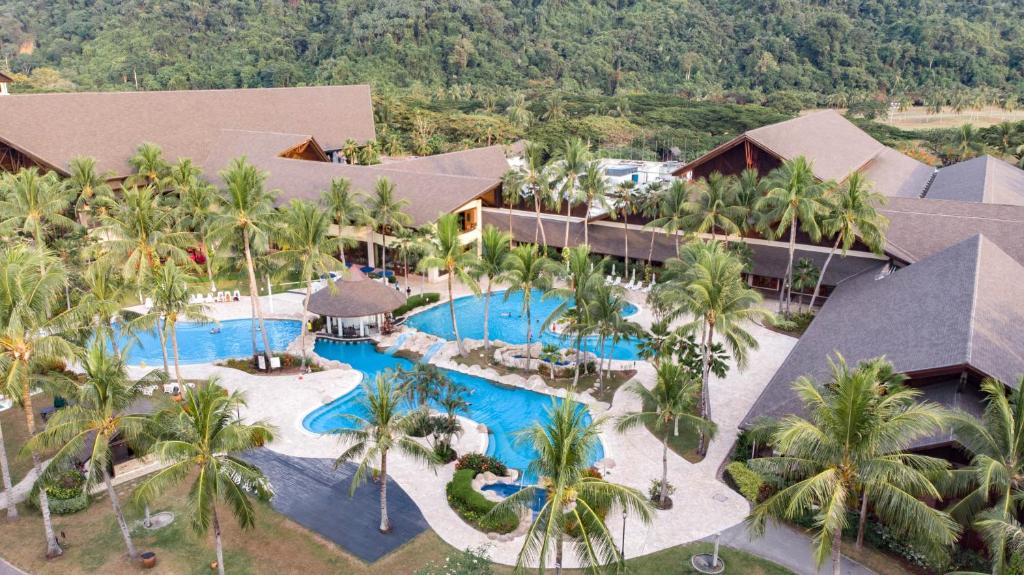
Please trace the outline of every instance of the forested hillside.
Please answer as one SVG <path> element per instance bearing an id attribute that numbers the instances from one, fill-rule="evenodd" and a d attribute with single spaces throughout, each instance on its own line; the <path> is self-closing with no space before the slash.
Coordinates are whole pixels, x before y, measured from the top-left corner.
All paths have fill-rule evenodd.
<path id="1" fill-rule="evenodd" d="M 377 86 L 559 89 L 565 92 L 613 95 L 638 91 L 675 93 L 701 98 L 763 103 L 775 93 L 810 105 L 845 99 L 895 97 L 921 101 L 983 91 L 991 102 L 1024 91 L 1024 3 L 1012 0 L 392 0 L 326 2 L 246 0 L 3 0 L 0 4 L 0 52 L 14 72 L 38 75 L 25 87 L 38 89 L 191 88 L 370 82 Z"/>

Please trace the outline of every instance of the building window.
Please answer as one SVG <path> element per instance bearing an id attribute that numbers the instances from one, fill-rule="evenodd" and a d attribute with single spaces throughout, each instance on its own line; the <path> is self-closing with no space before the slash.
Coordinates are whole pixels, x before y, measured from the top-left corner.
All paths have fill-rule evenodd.
<path id="1" fill-rule="evenodd" d="M 477 226 L 477 209 L 471 209 L 458 213 L 460 227 L 463 233 L 474 231 Z"/>
<path id="2" fill-rule="evenodd" d="M 756 275 L 750 275 L 751 282 L 751 286 L 756 288 L 773 291 L 779 291 L 781 279 Z"/>

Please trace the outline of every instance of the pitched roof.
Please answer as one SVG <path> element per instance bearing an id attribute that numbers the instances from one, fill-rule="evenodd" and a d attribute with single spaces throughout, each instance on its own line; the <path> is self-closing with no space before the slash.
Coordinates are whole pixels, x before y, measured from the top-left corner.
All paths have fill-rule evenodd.
<path id="1" fill-rule="evenodd" d="M 1001 205 L 930 199 L 906 198 L 891 198 L 878 210 L 891 221 L 886 235 L 887 253 L 907 262 L 917 261 L 937 253 L 946 248 L 977 234 L 982 234 L 1019 262 L 1024 262 L 1024 236 L 1021 232 L 1024 227 L 1024 206 Z"/>
<path id="2" fill-rule="evenodd" d="M 930 199 L 1024 206 L 1024 171 L 1000 159 L 985 155 L 939 169 L 923 196 Z"/>
<path id="3" fill-rule="evenodd" d="M 385 169 L 398 169 L 409 172 L 455 175 L 500 179 L 509 168 L 509 165 L 504 152 L 504 146 L 498 145 L 483 147 L 429 156 L 393 159 L 382 164 Z"/>
<path id="4" fill-rule="evenodd" d="M 309 311 L 318 315 L 345 318 L 365 317 L 393 311 L 405 303 L 406 299 L 404 294 L 385 283 L 370 279 L 356 271 L 350 270 L 350 278 L 335 282 L 335 290 L 330 286 L 326 286 L 310 296 L 308 305 Z"/>
<path id="5" fill-rule="evenodd" d="M 7 73 L 0 71 L 0 82 L 7 83 L 13 83 L 14 79 Z"/>
<path id="6" fill-rule="evenodd" d="M 894 149 L 883 147 L 860 172 L 871 182 L 875 191 L 889 197 L 900 197 L 915 198 L 919 197 L 928 184 L 935 172 L 934 168 L 911 158 Z"/>
<path id="7" fill-rule="evenodd" d="M 284 88 L 140 92 L 60 93 L 13 95 L 0 99 L 0 140 L 62 171 L 74 156 L 85 155 L 96 158 L 99 169 L 123 176 L 131 172 L 128 160 L 140 144 L 149 141 L 160 146 L 169 161 L 187 157 L 198 160 L 207 156 L 222 130 L 227 129 L 311 134 L 327 149 L 340 148 L 348 138 L 363 142 L 375 139 L 375 134 L 369 85 Z"/>
<path id="8" fill-rule="evenodd" d="M 976 235 L 930 257 L 886 275 L 875 270 L 861 274 L 838 286 L 746 416 L 745 424 L 763 416 L 775 417 L 802 412 L 802 405 L 791 389 L 794 379 L 807 375 L 820 381 L 828 375 L 827 358 L 839 352 L 852 364 L 884 355 L 898 372 L 909 373 L 967 366 L 1014 386 L 1024 369 L 1024 309 L 1018 303 L 1024 299 L 1024 268 L 984 236 Z"/>

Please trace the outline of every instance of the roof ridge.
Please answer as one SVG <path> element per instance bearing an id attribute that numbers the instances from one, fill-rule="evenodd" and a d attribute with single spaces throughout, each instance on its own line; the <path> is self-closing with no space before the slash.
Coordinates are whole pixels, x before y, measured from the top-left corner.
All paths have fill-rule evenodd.
<path id="1" fill-rule="evenodd" d="M 928 181 L 925 185 L 922 191 L 918 197 L 922 199 L 926 197 L 938 174 L 940 170 L 939 168 L 934 168 L 931 173 Z"/>
<path id="2" fill-rule="evenodd" d="M 10 94 L 12 98 L 58 96 L 103 95 L 129 95 L 133 96 L 140 95 L 196 93 L 256 91 L 268 91 L 333 88 L 358 88 L 365 87 L 373 92 L 370 84 L 331 84 L 329 85 L 297 86 L 290 86 L 227 88 L 184 89 L 168 90 L 120 90 L 104 91 L 100 90 L 86 91 L 67 91 L 22 93 Z"/>
<path id="3" fill-rule="evenodd" d="M 966 347 L 966 359 L 965 363 L 970 364 L 972 360 L 973 344 L 975 329 L 975 321 L 977 313 L 978 291 L 978 287 L 981 270 L 982 247 L 986 238 L 982 234 L 978 234 L 973 237 L 977 239 L 977 255 L 974 260 L 974 269 L 970 311 L 968 321 L 968 329 Z"/>

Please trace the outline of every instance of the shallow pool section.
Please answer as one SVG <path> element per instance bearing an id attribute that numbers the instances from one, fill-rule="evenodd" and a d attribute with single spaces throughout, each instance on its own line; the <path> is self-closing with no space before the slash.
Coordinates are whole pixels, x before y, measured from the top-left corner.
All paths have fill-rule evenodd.
<path id="1" fill-rule="evenodd" d="M 492 293 L 490 305 L 488 328 L 491 338 L 514 344 L 525 344 L 527 340 L 527 325 L 523 304 L 522 293 L 513 293 L 505 300 L 506 291 Z M 547 318 L 564 300 L 556 297 L 544 299 L 540 290 L 534 290 L 531 302 L 531 321 L 533 325 L 533 341 L 556 344 L 562 347 L 572 347 L 571 339 L 546 330 L 541 333 L 541 326 Z M 464 338 L 483 340 L 484 297 L 467 296 L 455 299 L 455 309 L 459 324 L 460 335 Z M 450 340 L 454 340 L 454 333 L 451 322 L 448 304 L 442 304 L 412 316 L 406 322 L 409 327 Z M 634 360 L 639 358 L 639 340 L 629 338 L 613 345 L 609 340 L 605 345 L 605 357 L 622 360 Z M 584 349 L 597 353 L 598 342 L 596 337 L 584 339 Z M 624 315 L 628 316 L 637 313 L 636 306 L 629 303 Z"/>
<path id="2" fill-rule="evenodd" d="M 186 364 L 211 362 L 234 358 L 250 357 L 252 353 L 251 332 L 251 319 L 241 319 L 208 324 L 200 324 L 189 322 L 179 322 L 176 326 L 180 362 Z M 143 362 L 151 366 L 162 365 L 162 355 L 159 337 L 156 330 L 137 334 L 135 338 L 119 336 L 119 348 L 128 349 L 127 360 L 130 365 Z M 282 351 L 301 333 L 301 322 L 292 320 L 264 320 L 270 345 L 272 351 Z M 261 335 L 257 332 L 257 348 L 262 351 L 263 344 Z M 168 342 L 169 361 L 172 361 L 170 343 Z"/>
<path id="3" fill-rule="evenodd" d="M 481 378 L 445 370 L 446 375 L 467 387 L 469 408 L 462 415 L 487 426 L 489 432 L 487 454 L 496 457 L 508 466 L 524 472 L 537 454 L 531 447 L 515 440 L 515 433 L 537 422 L 544 423 L 549 421 L 547 411 L 558 398 L 519 388 L 503 386 Z M 315 348 L 316 353 L 325 358 L 350 364 L 354 368 L 363 372 L 367 381 L 372 381 L 378 373 L 386 369 L 411 366 L 410 360 L 377 352 L 372 343 L 342 343 L 318 339 Z M 353 425 L 343 414 L 365 417 L 367 413 L 360 402 L 363 392 L 360 386 L 347 394 L 313 411 L 303 419 L 305 429 L 318 433 L 325 433 L 338 428 L 347 428 Z M 591 456 L 595 463 L 603 457 L 603 449 L 599 447 Z M 526 476 L 523 480 L 531 484 L 536 478 Z"/>

